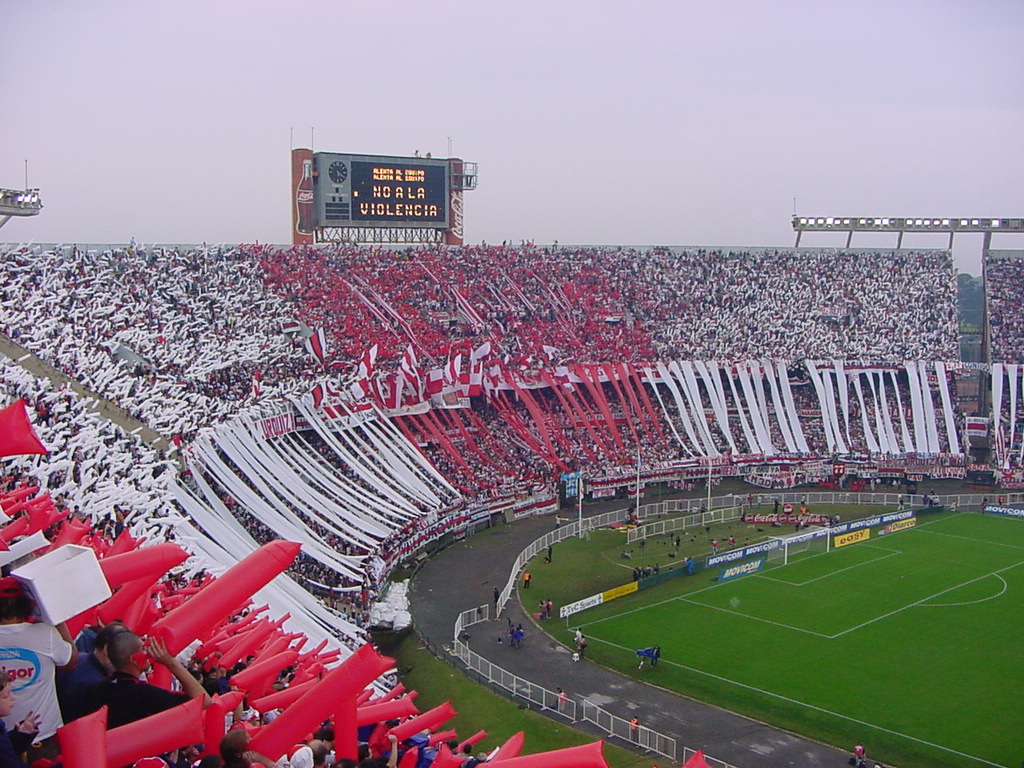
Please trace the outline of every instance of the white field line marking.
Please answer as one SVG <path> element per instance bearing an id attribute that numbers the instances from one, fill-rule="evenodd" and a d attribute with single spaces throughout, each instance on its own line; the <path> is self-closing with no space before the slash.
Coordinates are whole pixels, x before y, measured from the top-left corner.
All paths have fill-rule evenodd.
<path id="1" fill-rule="evenodd" d="M 994 600 L 1005 594 L 1008 589 L 1008 585 L 1005 579 L 997 573 L 995 576 L 1002 584 L 1002 588 L 1000 592 L 994 595 L 971 601 L 951 603 L 937 603 L 918 606 L 923 608 L 934 607 L 938 608 L 953 607 L 958 607 L 978 604 Z"/>
<path id="2" fill-rule="evenodd" d="M 738 612 L 726 608 L 715 606 L 686 599 L 681 601 L 700 607 L 718 611 L 782 628 L 811 635 L 825 639 L 832 639 L 831 636 L 810 630 Z"/>
<path id="3" fill-rule="evenodd" d="M 958 584 L 887 613 L 874 618 L 834 635 L 829 639 L 835 639 L 895 615 L 915 606 L 920 606 L 924 603 L 934 598 L 994 575 L 998 575 L 1014 568 L 1024 565 L 1024 561 L 1017 563 Z"/>
<path id="4" fill-rule="evenodd" d="M 659 664 L 668 664 L 687 671 L 707 677 L 772 698 L 773 698 L 879 731 L 894 736 L 902 738 L 951 754 L 997 768 L 1006 768 L 1008 767 L 937 744 L 896 731 L 791 698 L 702 670 L 667 660 L 663 657 L 659 660 Z M 596 641 L 615 648 L 633 653 L 633 651 L 615 643 L 595 638 L 591 638 Z"/>
<path id="5" fill-rule="evenodd" d="M 1001 547 L 1017 550 L 1024 550 L 1024 546 L 1022 546 L 1000 542 L 968 537 L 937 531 L 922 529 L 921 533 L 925 533 L 938 536 L 942 536 L 959 540 L 986 545 Z"/>
<path id="6" fill-rule="evenodd" d="M 761 579 L 796 587 L 801 587 L 845 572 L 850 570 L 879 562 L 883 560 L 903 553 L 898 550 L 891 550 L 880 547 L 872 547 L 869 545 L 865 545 L 866 548 L 876 549 L 889 553 L 876 559 L 859 563 L 826 573 L 820 576 L 804 581 L 799 582 L 786 580 L 759 573 L 753 575 Z M 820 553 L 820 556 L 826 556 L 831 553 Z M 806 557 L 802 562 L 811 559 Z M 784 569 L 789 566 L 780 566 Z M 779 569 L 774 569 L 771 573 Z"/>

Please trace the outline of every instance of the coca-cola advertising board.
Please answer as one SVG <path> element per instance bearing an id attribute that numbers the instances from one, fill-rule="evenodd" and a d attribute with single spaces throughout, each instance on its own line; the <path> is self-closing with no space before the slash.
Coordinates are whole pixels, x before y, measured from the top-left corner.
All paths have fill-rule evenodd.
<path id="1" fill-rule="evenodd" d="M 313 168 L 313 152 L 309 149 L 292 149 L 292 243 L 297 245 L 302 244 L 313 244 L 316 221 L 315 190 Z"/>

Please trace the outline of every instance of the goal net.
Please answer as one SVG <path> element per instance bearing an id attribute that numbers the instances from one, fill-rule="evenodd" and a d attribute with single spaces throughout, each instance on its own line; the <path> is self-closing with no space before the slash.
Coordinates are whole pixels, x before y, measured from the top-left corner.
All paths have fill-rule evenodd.
<path id="1" fill-rule="evenodd" d="M 767 560 L 782 565 L 788 564 L 791 559 L 818 553 L 828 553 L 831 548 L 831 531 L 827 528 L 814 528 L 782 537 L 776 537 L 770 540 L 778 544 L 767 551 Z"/>

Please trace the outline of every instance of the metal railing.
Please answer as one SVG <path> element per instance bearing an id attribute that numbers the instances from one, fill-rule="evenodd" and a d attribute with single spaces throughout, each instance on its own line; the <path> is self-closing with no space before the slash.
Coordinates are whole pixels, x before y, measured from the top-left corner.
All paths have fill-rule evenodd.
<path id="1" fill-rule="evenodd" d="M 459 660 L 482 681 L 490 686 L 502 689 L 512 698 L 551 714 L 560 716 L 573 723 L 583 719 L 608 735 L 675 760 L 678 750 L 677 741 L 672 737 L 617 716 L 586 700 L 567 693 L 560 694 L 514 674 L 495 664 L 470 649 L 464 639 L 466 628 L 490 620 L 490 605 L 483 605 L 460 613 L 455 622 L 453 643 L 450 653 Z"/>
<path id="2" fill-rule="evenodd" d="M 640 724 L 615 715 L 585 700 L 582 703 L 582 719 L 591 723 L 610 736 L 619 738 L 631 744 L 664 755 L 675 761 L 678 751 L 677 743 L 675 739 Z"/>
<path id="3" fill-rule="evenodd" d="M 570 722 L 577 722 L 577 702 L 567 694 L 563 695 L 518 676 L 493 663 L 470 649 L 464 638 L 467 627 L 490 620 L 490 605 L 483 605 L 463 612 L 456 619 L 455 632 L 451 653 L 482 680 L 492 687 L 500 688 L 512 698 L 565 718 Z"/>

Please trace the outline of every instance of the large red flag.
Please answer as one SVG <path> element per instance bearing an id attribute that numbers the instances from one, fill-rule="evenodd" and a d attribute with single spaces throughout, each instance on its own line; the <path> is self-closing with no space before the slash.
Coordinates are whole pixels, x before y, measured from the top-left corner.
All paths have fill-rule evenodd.
<path id="1" fill-rule="evenodd" d="M 28 419 L 25 401 L 21 398 L 0 411 L 0 457 L 30 454 L 49 454 L 48 450 L 40 441 Z"/>

